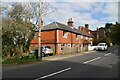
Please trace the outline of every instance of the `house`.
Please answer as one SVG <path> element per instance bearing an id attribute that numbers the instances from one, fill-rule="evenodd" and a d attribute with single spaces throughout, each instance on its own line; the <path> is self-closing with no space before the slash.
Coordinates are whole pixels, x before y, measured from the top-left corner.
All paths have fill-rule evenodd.
<path id="1" fill-rule="evenodd" d="M 104 27 L 99 27 L 101 28 L 97 28 L 97 30 L 91 31 L 91 33 L 94 37 L 95 38 L 98 40 L 102 41 L 103 40 L 106 38 L 106 34 L 105 29 Z"/>
<path id="2" fill-rule="evenodd" d="M 89 24 L 85 24 L 85 27 L 81 26 L 78 27 L 79 30 L 84 32 L 85 34 L 89 35 L 93 38 L 95 36 L 90 32 L 92 32 L 89 28 Z M 93 40 L 93 39 L 89 42 L 91 42 L 91 45 Z"/>
<path id="3" fill-rule="evenodd" d="M 48 46 L 52 47 L 52 48 L 54 52 L 54 54 L 69 53 L 79 52 L 83 51 L 87 51 L 88 49 L 88 45 L 90 45 L 90 41 L 93 41 L 93 36 L 90 35 L 85 33 L 82 31 L 78 29 L 74 28 L 72 18 L 70 18 L 67 23 L 68 25 L 63 24 L 58 22 L 54 22 L 49 24 L 45 26 L 41 29 L 42 33 L 41 31 L 41 45 L 44 46 Z M 36 47 L 38 47 L 38 30 L 36 30 L 36 35 L 31 42 L 30 49 L 31 50 Z"/>
<path id="4" fill-rule="evenodd" d="M 105 30 L 106 29 L 102 27 L 98 29 L 98 40 L 102 40 L 101 41 L 105 39 L 106 37 Z"/>
<path id="5" fill-rule="evenodd" d="M 97 38 L 97 30 L 92 30 L 91 33 L 94 37 L 95 38 Z"/>

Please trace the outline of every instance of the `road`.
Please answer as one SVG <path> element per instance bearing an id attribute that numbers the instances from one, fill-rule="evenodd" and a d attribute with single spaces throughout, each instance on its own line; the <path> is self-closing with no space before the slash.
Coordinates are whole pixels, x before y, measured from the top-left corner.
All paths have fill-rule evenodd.
<path id="1" fill-rule="evenodd" d="M 118 78 L 118 66 L 119 58 L 118 53 L 120 53 L 118 47 L 111 47 L 106 51 L 98 51 L 90 52 L 92 53 L 86 52 L 89 54 L 80 55 L 64 59 L 60 60 L 52 61 L 46 61 L 38 64 L 34 64 L 29 66 L 21 67 L 11 69 L 7 69 L 9 70 L 3 68 L 3 79 L 8 78 L 28 78 L 32 80 L 37 80 L 50 78 L 48 79 L 57 79 L 66 78 L 64 79 L 70 78 L 77 78 L 75 79 L 84 78 L 106 78 L 113 80 Z"/>

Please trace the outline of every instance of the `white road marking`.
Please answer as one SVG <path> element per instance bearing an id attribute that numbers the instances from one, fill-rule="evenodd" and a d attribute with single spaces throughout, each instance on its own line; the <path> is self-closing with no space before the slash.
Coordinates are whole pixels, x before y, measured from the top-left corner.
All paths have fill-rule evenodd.
<path id="1" fill-rule="evenodd" d="M 71 69 L 70 67 L 68 68 L 67 68 L 63 70 L 56 72 L 53 73 L 39 78 L 35 79 L 36 80 L 37 80 L 49 77 L 63 72 Z"/>
<path id="2" fill-rule="evenodd" d="M 103 56 L 107 56 L 111 54 L 112 53 L 109 53 L 105 55 Z"/>
<path id="3" fill-rule="evenodd" d="M 90 62 L 94 61 L 101 58 L 102 57 L 99 57 L 95 58 L 91 60 L 84 62 L 84 64 L 86 64 Z"/>

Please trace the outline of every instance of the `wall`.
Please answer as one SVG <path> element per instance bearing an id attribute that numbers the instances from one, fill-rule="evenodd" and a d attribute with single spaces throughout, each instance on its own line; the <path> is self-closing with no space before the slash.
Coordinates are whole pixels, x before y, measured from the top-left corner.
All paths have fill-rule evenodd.
<path id="1" fill-rule="evenodd" d="M 55 30 L 50 30 L 52 31 L 45 31 L 41 32 L 41 43 L 55 43 L 55 37 L 56 33 L 55 35 Z M 34 40 L 31 41 L 31 43 L 38 43 L 38 32 L 36 32 L 36 37 L 32 39 Z"/>
<path id="2" fill-rule="evenodd" d="M 63 37 L 63 30 L 58 30 L 57 37 L 58 37 L 57 42 L 58 43 L 71 43 L 71 33 L 69 31 L 68 34 L 67 38 Z"/>

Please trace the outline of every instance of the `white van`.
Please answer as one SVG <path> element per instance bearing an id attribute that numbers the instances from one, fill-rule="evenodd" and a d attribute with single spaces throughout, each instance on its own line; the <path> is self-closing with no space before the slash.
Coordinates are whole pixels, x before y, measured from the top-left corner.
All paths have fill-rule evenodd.
<path id="1" fill-rule="evenodd" d="M 108 47 L 106 43 L 100 43 L 96 46 L 96 50 L 107 50 Z"/>

